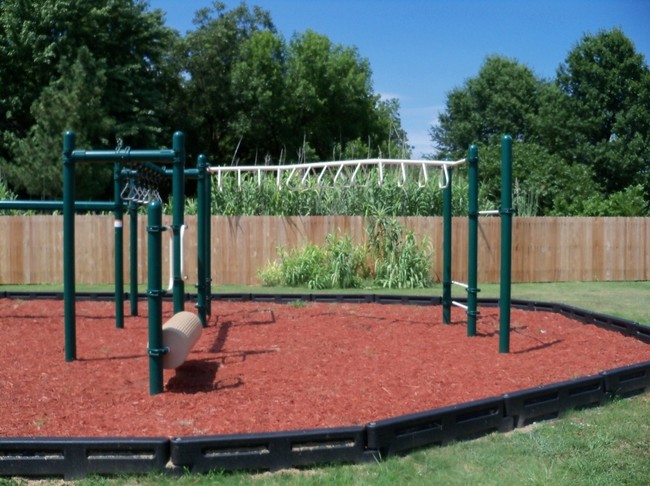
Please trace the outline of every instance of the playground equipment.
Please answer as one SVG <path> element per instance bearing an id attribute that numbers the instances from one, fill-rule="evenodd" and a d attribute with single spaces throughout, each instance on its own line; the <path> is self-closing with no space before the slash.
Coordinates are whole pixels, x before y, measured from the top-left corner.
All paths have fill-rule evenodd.
<path id="1" fill-rule="evenodd" d="M 185 311 L 176 314 L 162 326 L 162 334 L 163 346 L 168 349 L 163 358 L 163 369 L 174 369 L 179 367 L 185 361 L 187 356 L 202 334 L 202 326 L 200 320 L 195 314 Z"/>
<path id="2" fill-rule="evenodd" d="M 132 252 L 131 267 L 131 285 L 132 311 L 134 310 L 134 301 L 137 297 L 137 260 L 135 254 L 135 221 L 137 213 L 136 203 L 144 201 L 144 197 L 155 197 L 155 193 L 151 190 L 146 194 L 138 190 L 131 190 L 136 186 L 131 183 L 140 173 L 133 167 L 134 163 L 144 164 L 149 170 L 166 175 L 171 175 L 173 180 L 172 191 L 174 202 L 172 231 L 173 235 L 173 295 L 175 312 L 182 310 L 184 302 L 184 282 L 182 274 L 182 257 L 181 240 L 184 217 L 185 138 L 183 133 L 177 132 L 173 135 L 172 149 L 154 150 L 132 150 L 128 149 L 87 151 L 75 149 L 76 140 L 74 132 L 65 132 L 63 148 L 63 221 L 64 255 L 63 267 L 64 279 L 64 306 L 65 352 L 66 361 L 76 360 L 75 283 L 75 167 L 76 163 L 114 163 L 114 194 L 115 200 L 111 207 L 114 212 L 115 222 L 115 281 L 116 323 L 117 327 L 123 327 L 123 217 L 124 209 L 122 197 L 128 198 L 131 215 Z M 168 171 L 155 165 L 155 163 L 172 164 L 172 170 Z M 127 192 L 122 183 L 124 177 L 131 181 Z M 125 164 L 131 168 L 124 169 Z"/>
<path id="3" fill-rule="evenodd" d="M 150 388 L 152 394 L 162 391 L 162 372 L 164 357 L 170 350 L 161 333 L 161 309 L 163 290 L 160 284 L 160 233 L 169 229 L 172 233 L 172 272 L 169 289 L 173 291 L 174 314 L 184 311 L 184 289 L 182 259 L 182 240 L 184 229 L 184 181 L 186 175 L 196 176 L 198 203 L 198 268 L 197 299 L 198 321 L 203 327 L 211 311 L 210 242 L 210 215 L 211 175 L 216 177 L 218 189 L 223 190 L 224 177 L 236 177 L 237 187 L 241 187 L 243 177 L 255 177 L 260 187 L 264 177 L 273 177 L 278 190 L 339 184 L 347 186 L 369 183 L 368 168 L 376 168 L 376 184 L 383 184 L 388 170 L 396 173 L 398 187 L 415 178 L 420 188 L 427 187 L 432 168 L 439 169 L 438 187 L 444 190 L 443 250 L 445 255 L 443 273 L 443 322 L 449 323 L 451 305 L 460 305 L 466 309 L 469 337 L 476 333 L 477 271 L 478 184 L 478 151 L 475 145 L 470 147 L 467 159 L 451 161 L 380 159 L 308 163 L 276 166 L 258 166 L 210 167 L 205 156 L 198 156 L 196 170 L 185 170 L 185 145 L 183 133 L 174 133 L 172 150 L 134 150 L 118 148 L 114 151 L 95 151 L 75 150 L 75 133 L 67 132 L 64 138 L 64 300 L 66 361 L 76 360 L 74 251 L 74 169 L 77 162 L 113 162 L 115 166 L 115 202 L 110 206 L 115 213 L 116 279 L 116 305 L 118 314 L 122 312 L 123 285 L 122 268 L 122 235 L 123 203 L 128 202 L 134 224 L 137 206 L 149 202 L 149 271 L 148 290 L 150 340 L 148 350 L 150 358 Z M 467 306 L 451 300 L 451 254 L 451 181 L 453 168 L 467 161 L 469 166 L 469 210 L 468 283 L 463 285 L 468 292 Z M 507 168 L 511 162 L 511 139 L 507 136 L 502 139 L 502 206 L 499 212 L 502 218 L 502 277 L 500 301 L 500 352 L 509 352 L 510 260 L 511 176 Z M 173 225 L 164 228 L 161 223 L 161 202 L 154 183 L 147 182 L 147 177 L 154 179 L 161 175 L 171 175 L 173 179 Z M 182 315 L 168 323 L 168 327 L 182 333 L 182 343 L 173 345 L 172 354 L 177 354 L 181 363 L 196 340 L 196 320 Z M 171 163 L 173 168 L 170 172 L 153 163 Z M 138 292 L 132 287 L 131 295 L 134 299 Z M 144 168 L 150 176 L 139 173 Z"/>
<path id="4" fill-rule="evenodd" d="M 512 139 L 506 134 L 501 141 L 501 206 L 499 210 L 478 211 L 478 163 L 479 159 L 477 147 L 473 145 L 469 148 L 468 163 L 468 283 L 452 281 L 451 254 L 452 245 L 451 238 L 452 233 L 451 208 L 451 183 L 445 190 L 443 197 L 443 289 L 442 301 L 443 323 L 451 323 L 451 306 L 455 305 L 465 309 L 467 316 L 467 336 L 476 336 L 477 302 L 477 295 L 480 290 L 477 283 L 478 257 L 478 218 L 480 214 L 501 214 L 501 251 L 500 292 L 499 305 L 500 309 L 499 352 L 509 353 L 511 290 L 511 265 L 512 215 L 514 211 L 512 207 Z M 451 299 L 451 287 L 453 283 L 466 289 L 467 295 L 467 305 L 462 304 Z"/>
<path id="5" fill-rule="evenodd" d="M 210 219 L 210 179 L 205 174 L 212 174 L 216 179 L 217 189 L 223 190 L 226 177 L 234 178 L 237 187 L 241 188 L 244 177 L 253 177 L 260 188 L 265 177 L 272 177 L 278 190 L 306 187 L 321 187 L 326 184 L 351 186 L 368 182 L 361 175 L 367 167 L 375 167 L 378 173 L 377 184 L 384 184 L 386 171 L 390 168 L 397 171 L 397 185 L 403 185 L 407 180 L 409 171 L 415 170 L 419 187 L 425 187 L 430 178 L 429 171 L 437 167 L 440 171 L 438 187 L 443 190 L 443 289 L 442 302 L 443 322 L 448 324 L 451 320 L 451 306 L 456 305 L 465 309 L 467 316 L 467 336 L 476 336 L 478 280 L 478 214 L 500 214 L 502 233 L 501 257 L 500 322 L 500 352 L 509 353 L 511 258 L 512 178 L 511 174 L 512 158 L 512 139 L 507 135 L 502 138 L 502 177 L 501 206 L 500 210 L 478 211 L 478 148 L 473 144 L 469 149 L 467 158 L 456 161 L 374 159 L 294 164 L 274 166 L 209 166 L 204 156 L 199 157 L 198 165 L 199 189 L 198 207 L 199 241 L 198 246 L 199 260 L 209 263 Z M 469 203 L 468 209 L 468 283 L 455 282 L 451 277 L 452 225 L 452 168 L 468 162 Z M 467 305 L 451 299 L 451 284 L 461 285 L 467 292 Z M 198 288 L 205 279 L 205 274 L 200 274 Z"/>
<path id="6" fill-rule="evenodd" d="M 148 262 L 148 325 L 149 341 L 147 350 L 149 357 L 150 394 L 157 394 L 163 392 L 163 369 L 176 368 L 182 364 L 201 334 L 203 324 L 199 317 L 189 312 L 174 309 L 175 314 L 168 322 L 162 325 L 162 298 L 166 291 L 162 289 L 161 255 L 162 245 L 161 233 L 170 228 L 162 225 L 162 210 L 160 201 L 154 200 L 148 206 L 147 246 Z"/>

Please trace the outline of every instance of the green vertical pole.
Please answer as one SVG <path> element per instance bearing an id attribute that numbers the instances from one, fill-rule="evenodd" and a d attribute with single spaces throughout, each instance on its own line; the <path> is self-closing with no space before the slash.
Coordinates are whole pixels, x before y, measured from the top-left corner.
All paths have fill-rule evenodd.
<path id="1" fill-rule="evenodd" d="M 512 217 L 513 213 L 512 202 L 512 138 L 508 135 L 502 136 L 501 147 L 501 207 L 500 211 L 501 221 L 501 252 L 499 312 L 500 317 L 499 338 L 499 353 L 509 353 L 510 341 L 510 319 L 511 297 L 511 257 L 512 235 Z"/>
<path id="2" fill-rule="evenodd" d="M 477 294 L 479 290 L 477 287 L 477 264 L 478 242 L 478 165 L 479 159 L 477 145 L 471 145 L 469 149 L 468 160 L 468 180 L 469 188 L 468 203 L 469 207 L 468 216 L 468 256 L 467 321 L 467 336 L 476 336 L 477 304 Z"/>
<path id="3" fill-rule="evenodd" d="M 183 256 L 181 250 L 181 228 L 184 224 L 184 180 L 185 158 L 185 138 L 183 132 L 176 132 L 173 136 L 173 149 L 175 153 L 173 161 L 173 184 L 172 188 L 173 200 L 173 221 L 172 225 L 173 235 L 173 254 L 174 258 L 173 267 L 173 300 L 174 314 L 184 310 L 184 282 L 181 269 L 181 259 Z"/>
<path id="4" fill-rule="evenodd" d="M 448 183 L 443 192 L 443 279 L 442 283 L 443 291 L 442 297 L 443 315 L 443 323 L 448 325 L 451 321 L 451 303 L 452 299 L 451 295 L 452 277 L 452 183 L 452 169 L 448 168 Z"/>
<path id="5" fill-rule="evenodd" d="M 114 202 L 115 206 L 114 213 L 114 251 L 115 297 L 116 329 L 124 328 L 124 294 L 123 255 L 123 207 L 121 197 L 121 191 L 122 181 L 121 172 L 122 168 L 120 162 L 114 162 Z"/>
<path id="6" fill-rule="evenodd" d="M 64 197 L 63 206 L 63 238 L 64 250 L 63 267 L 64 289 L 64 324 L 65 346 L 65 360 L 69 362 L 76 359 L 75 282 L 75 194 L 75 163 L 71 153 L 75 150 L 76 138 L 74 132 L 68 131 L 64 134 L 63 151 L 63 193 Z"/>
<path id="7" fill-rule="evenodd" d="M 138 206 L 134 201 L 130 201 L 128 208 L 129 212 L 130 234 L 129 250 L 130 254 L 130 265 L 129 269 L 130 281 L 130 289 L 129 293 L 130 301 L 130 311 L 132 316 L 138 316 Z"/>
<path id="8" fill-rule="evenodd" d="M 197 258 L 197 302 L 196 307 L 198 311 L 198 316 L 204 328 L 207 324 L 206 315 L 206 295 L 207 291 L 206 286 L 206 263 L 205 259 L 206 247 L 206 240 L 205 236 L 206 230 L 206 221 L 205 214 L 210 208 L 205 206 L 207 205 L 205 186 L 207 177 L 207 158 L 203 155 L 199 155 L 197 162 L 198 175 L 197 190 L 198 209 L 197 214 L 197 237 L 198 241 Z"/>
<path id="9" fill-rule="evenodd" d="M 148 207 L 148 224 L 147 228 L 148 236 L 148 288 L 147 292 L 148 306 L 148 330 L 149 338 L 148 343 L 150 395 L 157 394 L 163 392 L 163 356 L 166 351 L 163 347 L 162 330 L 162 273 L 161 269 L 162 259 L 162 247 L 161 234 L 163 230 L 162 223 L 162 208 L 159 201 L 152 201 Z"/>
<path id="10" fill-rule="evenodd" d="M 212 177 L 208 172 L 205 183 L 205 257 L 206 273 L 206 296 L 207 300 L 206 305 L 206 312 L 209 317 L 212 313 L 211 310 L 212 306 L 211 285 L 211 273 L 212 269 L 211 262 L 211 234 L 212 222 L 211 211 Z"/>

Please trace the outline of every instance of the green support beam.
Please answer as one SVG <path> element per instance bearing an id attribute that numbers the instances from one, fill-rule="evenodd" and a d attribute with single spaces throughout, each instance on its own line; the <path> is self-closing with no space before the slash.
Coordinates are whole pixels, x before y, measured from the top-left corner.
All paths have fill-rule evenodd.
<path id="1" fill-rule="evenodd" d="M 196 306 L 199 318 L 203 327 L 207 327 L 207 303 L 209 288 L 210 287 L 209 280 L 210 270 L 207 264 L 206 252 L 209 251 L 209 242 L 206 237 L 208 226 L 210 222 L 209 215 L 210 211 L 209 202 L 209 195 L 206 190 L 207 181 L 210 176 L 207 172 L 208 163 L 207 158 L 203 155 L 199 155 L 197 162 L 198 175 L 197 190 L 197 202 L 198 206 L 197 215 L 197 237 L 198 241 L 197 246 L 197 302 Z"/>
<path id="2" fill-rule="evenodd" d="M 162 273 L 161 269 L 162 257 L 162 238 L 161 233 L 166 229 L 162 225 L 162 208 L 159 201 L 152 201 L 148 207 L 147 245 L 148 259 L 148 288 L 147 292 L 148 308 L 148 336 L 149 376 L 150 392 L 151 396 L 163 392 L 163 357 L 167 350 L 163 347 L 162 326 L 162 300 L 164 292 L 162 288 Z"/>
<path id="3" fill-rule="evenodd" d="M 130 286 L 129 295 L 131 316 L 138 316 L 138 207 L 136 203 L 130 200 L 128 208 L 130 225 L 129 258 L 129 266 Z"/>
<path id="4" fill-rule="evenodd" d="M 123 150 L 119 151 L 111 150 L 95 150 L 91 151 L 83 150 L 74 150 L 72 157 L 75 161 L 93 163 L 109 163 L 119 162 L 124 164 L 131 162 L 151 162 L 172 163 L 176 155 L 176 150 L 164 149 L 162 150 Z"/>
<path id="5" fill-rule="evenodd" d="M 63 151 L 63 191 L 64 195 L 63 208 L 63 239 L 64 249 L 63 268 L 64 290 L 64 325 L 65 347 L 65 361 L 70 362 L 76 360 L 76 343 L 75 264 L 75 162 L 72 156 L 76 142 L 76 138 L 73 132 L 67 131 L 64 136 Z"/>
<path id="6" fill-rule="evenodd" d="M 4 201 L 0 201 L 0 210 L 42 211 L 62 211 L 64 208 L 64 201 L 16 200 L 8 200 Z M 74 201 L 74 212 L 114 212 L 116 209 L 116 204 L 112 202 L 90 201 Z"/>
<path id="7" fill-rule="evenodd" d="M 477 307 L 477 295 L 479 291 L 477 280 L 478 238 L 478 167 L 479 159 L 477 145 L 470 145 L 467 161 L 468 166 L 469 201 L 468 220 L 468 266 L 467 299 L 467 335 L 471 337 L 476 335 Z"/>
<path id="8" fill-rule="evenodd" d="M 115 296 L 116 328 L 120 329 L 124 327 L 124 291 L 123 250 L 123 208 L 121 204 L 115 204 L 114 215 L 114 260 Z M 120 201 L 120 196 L 122 183 L 121 170 L 121 164 L 117 161 L 114 165 L 114 201 Z"/>
<path id="9" fill-rule="evenodd" d="M 451 316 L 452 298 L 451 294 L 452 280 L 452 169 L 448 168 L 448 183 L 443 192 L 443 267 L 442 296 L 443 324 L 451 324 Z"/>
<path id="10" fill-rule="evenodd" d="M 499 353 L 509 353 L 510 345 L 510 320 L 511 298 L 511 263 L 512 241 L 512 219 L 514 211 L 512 207 L 512 137 L 504 135 L 501 142 L 501 206 L 500 210 L 501 224 L 501 260 L 500 269 L 499 328 Z"/>
<path id="11" fill-rule="evenodd" d="M 173 292 L 174 314 L 184 310 L 184 277 L 182 274 L 182 260 L 183 256 L 182 252 L 181 229 L 184 224 L 184 197 L 185 185 L 184 181 L 185 157 L 185 135 L 181 132 L 176 132 L 173 136 L 173 150 L 174 154 L 173 163 L 173 180 L 172 184 L 173 204 L 172 226 L 173 236 Z"/>

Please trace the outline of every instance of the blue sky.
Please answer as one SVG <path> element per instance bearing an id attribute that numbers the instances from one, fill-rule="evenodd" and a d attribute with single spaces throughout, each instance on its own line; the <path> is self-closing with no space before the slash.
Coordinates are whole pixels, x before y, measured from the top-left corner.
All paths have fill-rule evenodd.
<path id="1" fill-rule="evenodd" d="M 530 68 L 539 77 L 549 79 L 554 77 L 556 69 L 585 34 L 619 26 L 649 63 L 650 52 L 650 0 L 318 0 L 248 0 L 248 6 L 257 5 L 269 11 L 278 30 L 288 40 L 295 34 L 311 29 L 330 38 L 333 42 L 358 48 L 360 55 L 369 60 L 373 71 L 374 92 L 400 100 L 402 124 L 408 135 L 414 158 L 434 151 L 427 132 L 445 106 L 447 93 L 477 74 L 487 56 L 498 54 L 514 59 Z M 193 29 L 192 19 L 196 10 L 211 5 L 211 0 L 149 0 L 150 7 L 165 10 L 167 24 L 182 34 Z M 242 3 L 238 0 L 224 2 L 230 9 Z"/>

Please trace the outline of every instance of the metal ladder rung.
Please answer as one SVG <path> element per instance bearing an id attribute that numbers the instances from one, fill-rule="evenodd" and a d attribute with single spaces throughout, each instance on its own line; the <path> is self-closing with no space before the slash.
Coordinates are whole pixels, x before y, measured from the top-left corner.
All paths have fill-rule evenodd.
<path id="1" fill-rule="evenodd" d="M 452 300 L 451 304 L 462 308 L 467 311 L 468 310 L 468 306 L 459 302 L 455 301 Z"/>

